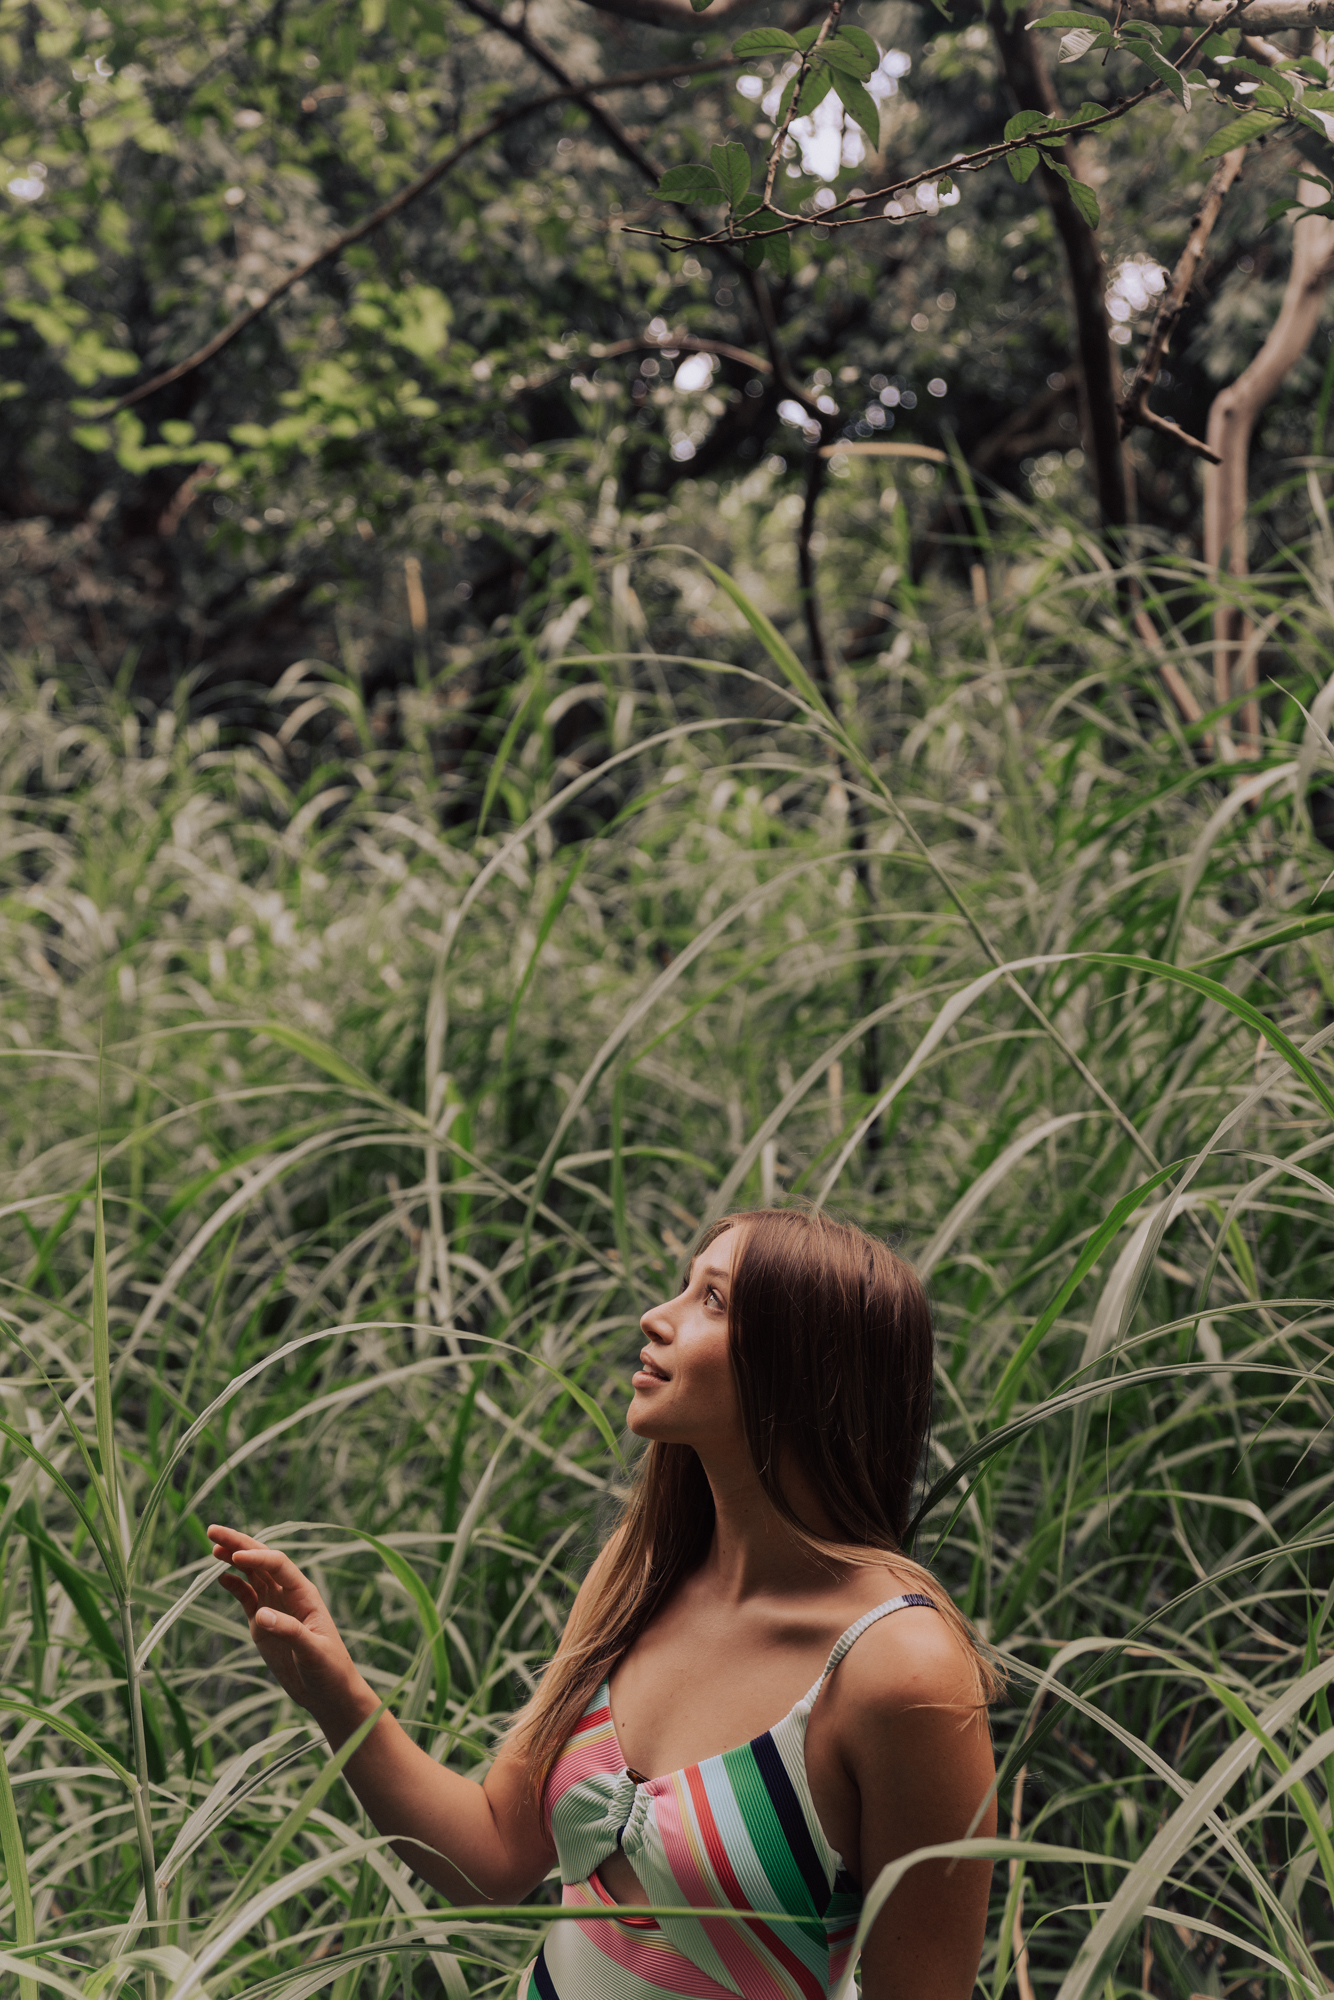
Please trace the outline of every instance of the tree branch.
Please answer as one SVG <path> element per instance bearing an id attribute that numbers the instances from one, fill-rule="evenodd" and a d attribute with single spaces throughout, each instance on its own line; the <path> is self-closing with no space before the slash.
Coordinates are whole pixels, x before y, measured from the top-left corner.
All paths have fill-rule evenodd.
<path id="1" fill-rule="evenodd" d="M 463 4 L 473 13 L 520 46 L 559 85 L 569 89 L 577 88 L 576 80 L 554 55 L 534 39 L 528 30 L 526 16 L 514 24 L 507 22 L 502 14 L 483 0 L 463 0 Z M 583 100 L 589 115 L 624 156 L 651 182 L 661 179 L 663 168 L 638 143 L 614 115 L 589 95 Z M 589 92 L 597 86 L 585 85 L 580 87 Z M 729 64 L 736 60 L 729 57 L 724 60 Z M 674 74 L 686 74 L 684 68 Z"/>
<path id="2" fill-rule="evenodd" d="M 1241 755 L 1258 756 L 1261 748 L 1259 706 L 1253 694 L 1258 682 L 1257 648 L 1246 644 L 1250 626 L 1239 605 L 1225 601 L 1222 586 L 1224 567 L 1236 579 L 1248 575 L 1247 503 L 1249 446 L 1255 422 L 1290 370 L 1304 354 L 1319 322 L 1326 287 L 1334 271 L 1334 221 L 1316 214 L 1295 219 L 1292 231 L 1292 263 L 1280 310 L 1261 348 L 1241 375 L 1213 400 L 1206 434 L 1219 463 L 1206 471 L 1204 483 L 1204 551 L 1206 564 L 1217 585 L 1214 618 L 1215 699 L 1224 709 L 1238 691 L 1250 695 L 1241 712 Z M 1299 198 L 1310 208 L 1322 203 L 1326 190 L 1316 182 L 1299 181 Z M 1218 728 L 1221 755 L 1236 754 L 1228 721 L 1223 717 Z M 1243 687 L 1234 688 L 1238 667 Z"/>
<path id="3" fill-rule="evenodd" d="M 812 546 L 819 500 L 825 483 L 832 444 L 815 444 L 809 452 L 803 509 L 798 532 L 799 587 L 807 630 L 813 678 L 839 727 L 847 728 L 819 608 L 815 554 Z M 846 799 L 854 872 L 860 889 L 865 917 L 859 925 L 858 1007 L 863 1019 L 874 1011 L 877 964 L 872 927 L 876 913 L 875 887 L 869 853 L 867 809 L 857 774 L 841 749 L 837 754 L 837 767 Z M 873 1103 L 880 1092 L 880 1031 L 877 1023 L 866 1030 L 860 1045 L 860 1084 L 862 1095 Z M 866 1133 L 867 1152 L 875 1157 L 882 1143 L 878 1120 Z"/>
<path id="4" fill-rule="evenodd" d="M 1128 501 L 1117 399 L 1116 377 L 1118 370 L 1110 337 L 1104 298 L 1105 265 L 1097 235 L 1077 209 L 1068 183 L 1046 164 L 1045 156 L 1039 168 L 1050 210 L 1065 251 L 1079 354 L 1085 442 L 1091 459 L 1101 519 L 1105 528 L 1121 528 L 1128 521 Z M 992 5 L 991 23 L 1007 82 L 1019 108 L 1059 116 L 1062 111 L 1036 35 L 1028 33 L 1028 12 L 1022 7 L 1008 17 L 1002 5 Z M 1068 146 L 1062 153 L 1067 167 L 1077 172 Z"/>
<path id="5" fill-rule="evenodd" d="M 773 371 L 788 393 L 809 409 L 815 408 L 809 395 L 796 378 L 779 339 L 771 297 L 762 276 L 747 267 L 730 244 L 722 244 L 719 249 L 732 270 L 739 276 L 750 296 L 762 336 L 769 351 Z M 559 82 L 570 87 L 574 81 L 557 58 L 531 36 L 524 21 L 512 25 L 485 0 L 463 0 L 472 11 L 514 41 Z M 607 109 L 589 98 L 586 106 L 616 147 L 651 184 L 661 179 L 663 168 L 646 153 Z M 716 63 L 709 61 L 681 66 L 672 76 L 704 72 L 735 65 L 739 59 L 729 56 Z M 685 213 L 698 232 L 704 233 L 701 219 L 688 208 Z"/>
<path id="6" fill-rule="evenodd" d="M 1138 424 L 1165 434 L 1214 465 L 1222 462 L 1213 447 L 1191 436 L 1175 424 L 1149 410 L 1147 400 L 1157 378 L 1210 235 L 1228 191 L 1240 173 L 1245 154 L 1244 145 L 1225 154 L 1216 167 L 1190 227 L 1187 240 L 1158 307 L 1146 345 L 1129 388 L 1119 407 L 1122 438 Z"/>
<path id="7" fill-rule="evenodd" d="M 1126 0 L 1122 6 L 1117 0 L 1086 0 L 1092 9 L 1112 17 L 1152 22 L 1163 27 L 1173 26 L 1207 30 L 1217 27 L 1240 29 L 1247 34 L 1334 26 L 1334 0 L 1246 0 L 1238 7 L 1233 0 Z"/>
<path id="8" fill-rule="evenodd" d="M 594 92 L 637 87 L 685 73 L 707 72 L 733 64 L 731 56 L 716 61 L 638 71 L 580 84 L 572 81 L 550 93 L 505 107 L 433 165 L 353 227 L 328 240 L 318 251 L 295 267 L 250 306 L 192 354 L 109 404 L 99 415 L 106 417 L 135 405 L 207 364 L 303 279 L 406 209 L 477 147 L 512 124 L 560 102 L 583 100 Z M 614 122 L 603 107 L 589 107 L 606 129 Z M 660 172 L 644 155 L 644 170 L 655 180 Z M 627 133 L 624 143 L 634 146 Z"/>

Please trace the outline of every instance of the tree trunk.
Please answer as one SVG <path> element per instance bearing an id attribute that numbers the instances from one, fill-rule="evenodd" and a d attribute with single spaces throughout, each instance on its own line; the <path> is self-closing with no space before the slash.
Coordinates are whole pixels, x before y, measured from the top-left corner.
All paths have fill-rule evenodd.
<path id="1" fill-rule="evenodd" d="M 1222 463 L 1204 467 L 1204 554 L 1211 576 L 1220 583 L 1224 572 L 1241 579 L 1248 574 L 1247 504 L 1249 447 L 1255 423 L 1287 374 L 1305 352 L 1319 322 L 1325 289 L 1334 267 L 1334 220 L 1315 216 L 1295 221 L 1292 232 L 1292 264 L 1280 311 L 1261 348 L 1244 372 L 1213 400 L 1206 438 Z M 1226 603 L 1220 587 L 1214 610 L 1214 695 L 1220 708 L 1245 691 L 1250 697 L 1239 711 L 1235 739 L 1229 719 L 1219 721 L 1218 752 L 1222 758 L 1259 756 L 1261 746 L 1259 705 L 1253 694 L 1258 682 L 1258 652 L 1246 644 L 1251 627 L 1240 607 Z M 1315 182 L 1301 181 L 1298 192 L 1303 205 L 1314 207 L 1326 200 L 1326 190 Z"/>
<path id="2" fill-rule="evenodd" d="M 1044 163 L 1037 169 L 1063 246 L 1068 267 L 1079 359 L 1084 439 L 1103 528 L 1122 529 L 1130 517 L 1118 405 L 1119 365 L 1111 342 L 1105 304 L 1106 268 L 1096 233 L 1076 209 L 1068 184 Z M 1019 109 L 1053 113 L 1061 110 L 1036 34 L 1028 33 L 1029 14 L 1022 6 L 1006 21 L 1003 5 L 996 4 L 990 18 L 1007 84 Z M 1068 145 L 1063 152 L 1064 163 L 1079 177 L 1077 157 Z"/>

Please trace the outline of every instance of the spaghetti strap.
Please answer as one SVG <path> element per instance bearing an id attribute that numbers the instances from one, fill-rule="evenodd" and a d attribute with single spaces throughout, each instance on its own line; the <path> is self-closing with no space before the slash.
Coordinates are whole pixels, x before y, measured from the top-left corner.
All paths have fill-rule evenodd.
<path id="1" fill-rule="evenodd" d="M 881 1619 L 904 1608 L 915 1607 L 936 1608 L 933 1598 L 921 1592 L 907 1592 L 896 1596 L 867 1612 L 841 1635 L 831 1652 L 823 1672 L 806 1697 L 806 1703 L 813 1703 L 824 1682 L 866 1630 Z"/>

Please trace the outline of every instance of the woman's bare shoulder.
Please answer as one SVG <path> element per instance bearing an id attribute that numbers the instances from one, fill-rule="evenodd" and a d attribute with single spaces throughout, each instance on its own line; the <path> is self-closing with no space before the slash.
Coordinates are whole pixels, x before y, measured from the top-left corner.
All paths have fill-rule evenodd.
<path id="1" fill-rule="evenodd" d="M 836 1709 L 855 1728 L 865 1721 L 884 1720 L 924 1706 L 973 1713 L 979 1708 L 977 1662 L 966 1642 L 936 1609 L 926 1606 L 906 1606 L 878 1620 L 863 1633 L 847 1653 L 834 1677 Z"/>

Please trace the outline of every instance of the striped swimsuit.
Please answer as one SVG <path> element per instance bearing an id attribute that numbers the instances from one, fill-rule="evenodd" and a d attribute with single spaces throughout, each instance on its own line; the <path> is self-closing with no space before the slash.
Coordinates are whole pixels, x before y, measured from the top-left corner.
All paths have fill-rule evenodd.
<path id="1" fill-rule="evenodd" d="M 879 1619 L 906 1606 L 932 1606 L 929 1596 L 908 1592 L 869 1611 L 840 1637 L 820 1678 L 782 1721 L 750 1742 L 672 1774 L 643 1780 L 625 1766 L 612 1722 L 608 1683 L 599 1688 L 553 1769 L 544 1793 L 568 1908 L 624 1907 L 622 1917 L 558 1921 L 520 1982 L 519 2000 L 655 2000 L 662 1995 L 693 1996 L 699 2000 L 826 2000 L 844 1974 L 861 1907 L 861 1894 L 824 1836 L 808 1786 L 804 1746 L 807 1723 L 823 1683 L 861 1634 Z M 719 1917 L 638 1917 L 607 1894 L 596 1869 L 619 1845 L 653 1904 L 718 1908 Z M 785 1913 L 799 1921 L 774 1924 L 736 1912 Z"/>

